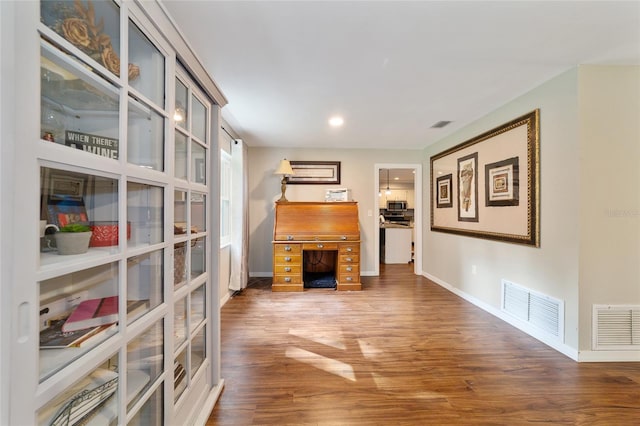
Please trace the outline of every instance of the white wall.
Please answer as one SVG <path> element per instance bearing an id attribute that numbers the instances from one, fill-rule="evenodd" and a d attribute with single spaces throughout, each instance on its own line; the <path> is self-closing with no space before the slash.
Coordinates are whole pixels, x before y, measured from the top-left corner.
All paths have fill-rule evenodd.
<path id="1" fill-rule="evenodd" d="M 280 160 L 284 158 L 295 161 L 341 161 L 341 183 L 337 185 L 287 185 L 286 196 L 289 201 L 324 201 L 325 189 L 332 188 L 351 188 L 354 200 L 358 202 L 361 237 L 361 275 L 370 275 L 375 271 L 374 258 L 374 232 L 378 232 L 378 212 L 374 211 L 378 190 L 375 185 L 375 163 L 415 164 L 422 151 L 408 150 L 355 150 L 268 148 L 250 147 L 248 152 L 249 174 L 250 233 L 249 268 L 250 276 L 271 276 L 272 269 L 273 216 L 275 201 L 280 198 L 280 177 L 273 174 Z"/>
<path id="2" fill-rule="evenodd" d="M 583 352 L 591 348 L 591 316 L 593 304 L 640 304 L 640 71 L 640 67 L 582 66 L 579 70 L 579 101 L 581 121 L 581 168 L 580 227 L 581 231 L 579 272 L 580 292 L 580 348 Z"/>

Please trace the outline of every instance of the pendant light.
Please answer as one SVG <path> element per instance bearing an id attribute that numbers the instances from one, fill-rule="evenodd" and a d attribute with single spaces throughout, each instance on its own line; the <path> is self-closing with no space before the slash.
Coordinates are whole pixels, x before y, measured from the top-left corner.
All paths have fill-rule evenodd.
<path id="1" fill-rule="evenodd" d="M 387 195 L 391 195 L 391 191 L 389 187 L 389 169 L 387 169 L 387 185 L 385 193 Z"/>

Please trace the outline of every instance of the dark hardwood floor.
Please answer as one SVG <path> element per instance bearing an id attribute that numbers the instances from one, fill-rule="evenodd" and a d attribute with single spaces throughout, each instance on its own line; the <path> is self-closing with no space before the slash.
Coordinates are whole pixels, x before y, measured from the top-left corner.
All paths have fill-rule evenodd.
<path id="1" fill-rule="evenodd" d="M 271 293 L 269 279 L 253 279 L 249 287 L 222 307 L 222 373 L 226 386 L 206 425 L 455 425 L 459 424 L 512 425 L 537 424 L 570 425 L 640 425 L 640 363 L 577 363 L 426 279 L 412 274 L 412 265 L 381 265 L 380 277 L 363 277 L 363 292 L 338 292 L 324 289 L 308 290 L 302 293 Z"/>

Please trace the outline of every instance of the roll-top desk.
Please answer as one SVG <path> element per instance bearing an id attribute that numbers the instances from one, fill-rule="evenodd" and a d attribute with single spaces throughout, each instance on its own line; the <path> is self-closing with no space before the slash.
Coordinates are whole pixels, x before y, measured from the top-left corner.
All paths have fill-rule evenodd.
<path id="1" fill-rule="evenodd" d="M 303 291 L 305 287 L 304 278 L 304 251 L 336 251 L 335 276 L 337 290 L 361 290 L 360 273 L 360 235 L 357 202 L 276 202 L 273 247 L 273 291 Z"/>

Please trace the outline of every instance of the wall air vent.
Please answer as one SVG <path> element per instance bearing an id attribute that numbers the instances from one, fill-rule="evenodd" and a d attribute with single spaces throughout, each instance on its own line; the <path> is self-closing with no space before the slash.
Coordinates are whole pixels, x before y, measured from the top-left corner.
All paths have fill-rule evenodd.
<path id="1" fill-rule="evenodd" d="M 593 305 L 593 328 L 592 346 L 593 350 L 636 350 L 640 349 L 640 306 L 634 305 Z"/>
<path id="2" fill-rule="evenodd" d="M 442 128 L 446 126 L 452 122 L 450 121 L 440 121 L 431 126 L 431 128 Z"/>
<path id="3" fill-rule="evenodd" d="M 502 310 L 518 319 L 555 338 L 563 340 L 564 334 L 564 303 L 562 301 L 502 279 Z"/>

